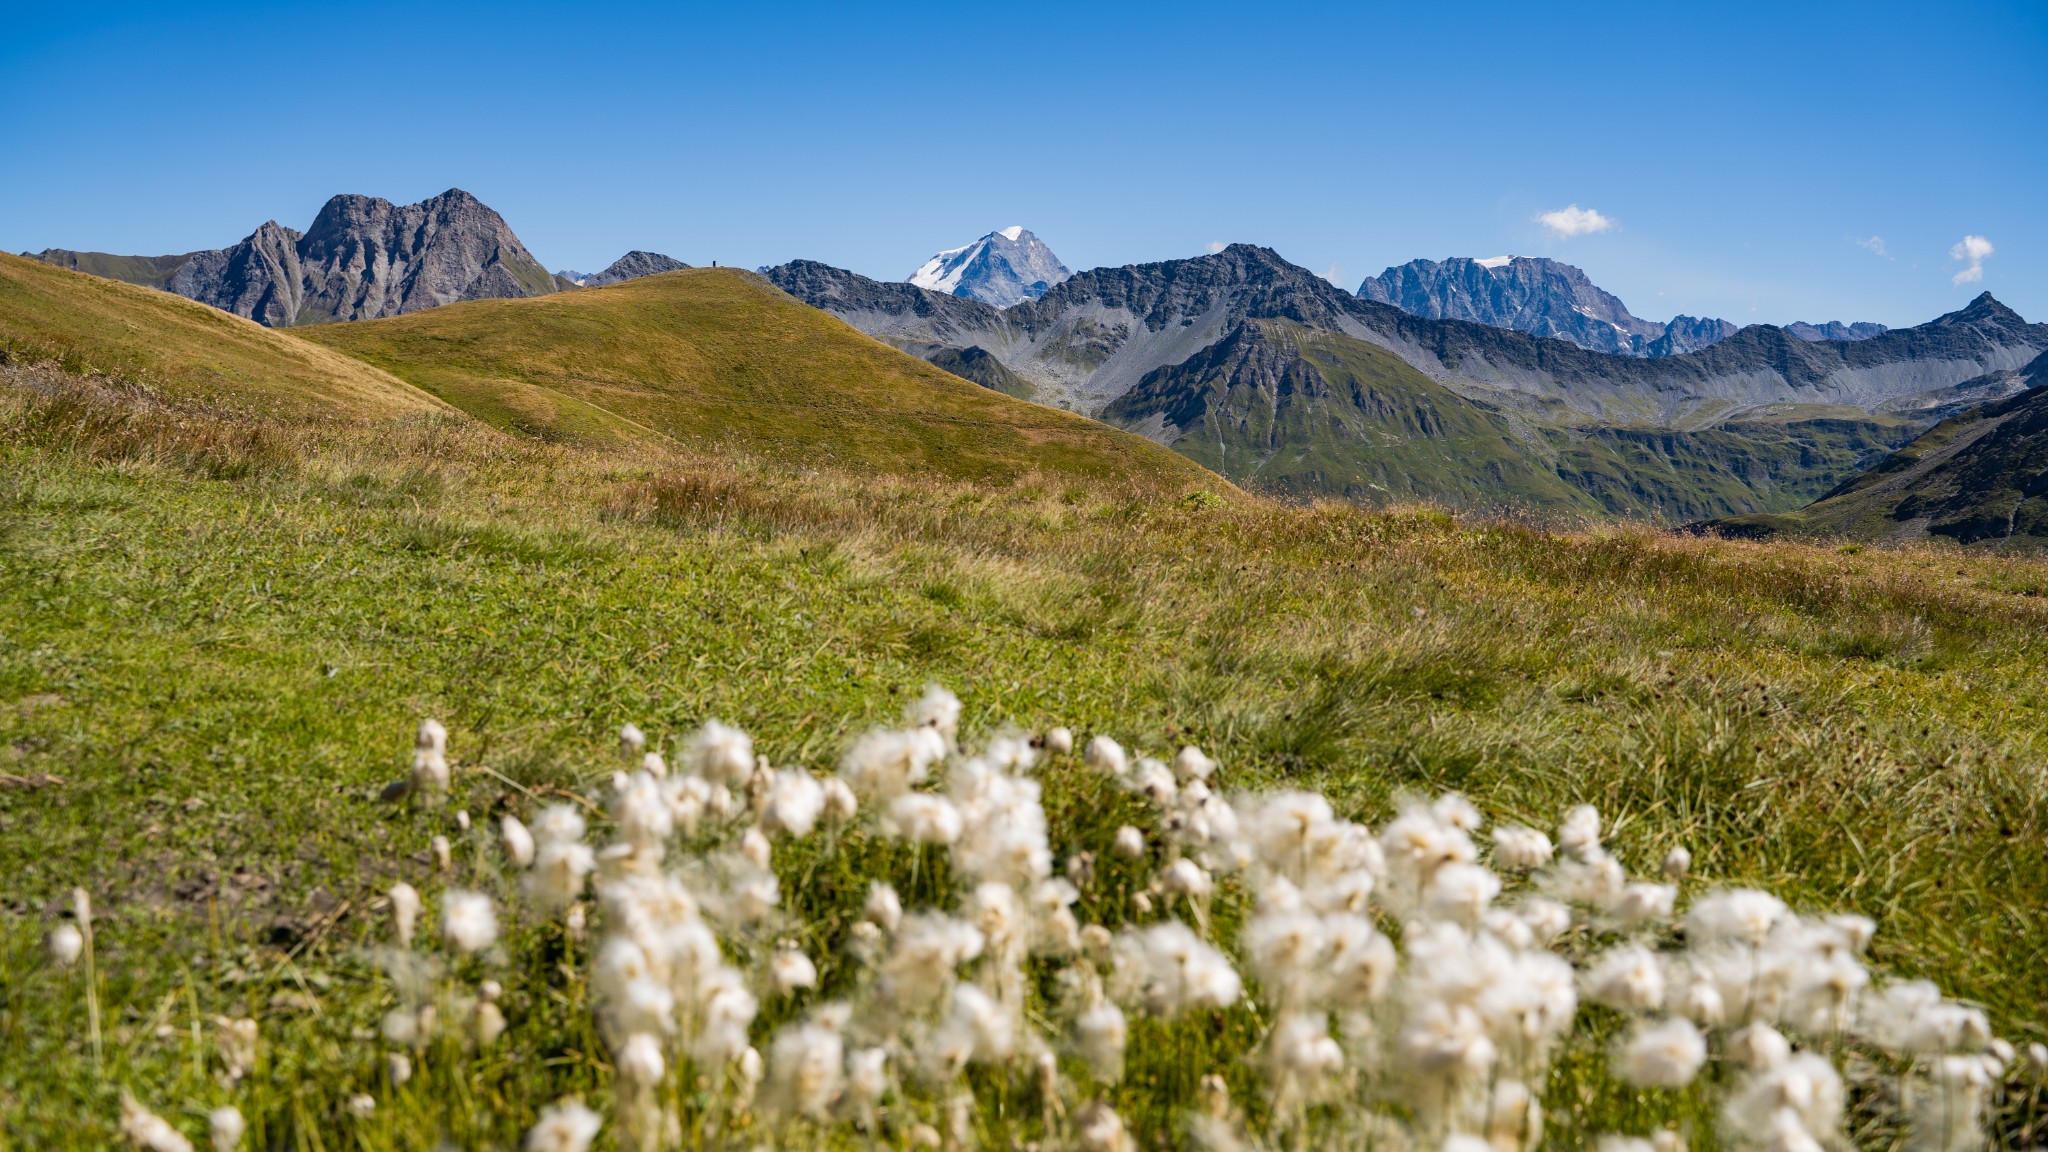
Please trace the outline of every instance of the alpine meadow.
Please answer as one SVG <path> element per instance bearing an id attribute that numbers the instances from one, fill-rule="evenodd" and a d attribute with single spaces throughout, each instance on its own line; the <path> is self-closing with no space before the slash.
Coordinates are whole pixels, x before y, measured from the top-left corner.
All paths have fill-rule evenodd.
<path id="1" fill-rule="evenodd" d="M 0 189 L 0 1152 L 1975 1152 L 2048 1148 L 2048 353 L 2037 203 L 2047 19 L 2013 5 L 1574 10 L 1183 6 L 651 6 L 124 6 L 28 11 L 0 44 L 0 116 L 20 163 Z M 284 45 L 325 65 L 253 113 Z"/>

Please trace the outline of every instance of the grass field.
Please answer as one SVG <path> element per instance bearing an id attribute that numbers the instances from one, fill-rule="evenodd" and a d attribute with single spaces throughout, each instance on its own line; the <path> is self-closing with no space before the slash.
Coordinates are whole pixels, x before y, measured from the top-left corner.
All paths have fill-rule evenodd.
<path id="1" fill-rule="evenodd" d="M 1283 783 L 1325 791 L 1346 816 L 1384 823 L 1399 793 L 1464 792 L 1492 818 L 1549 827 L 1571 803 L 1599 805 L 1618 858 L 1645 872 L 1681 843 L 1696 855 L 1688 897 L 1714 882 L 1764 885 L 1801 908 L 1857 910 L 1877 918 L 1876 962 L 1986 1005 L 2002 1035 L 2048 1037 L 2043 715 L 2048 706 L 2048 566 L 1935 548 L 1889 551 L 1684 539 L 1628 528 L 1567 535 L 1410 509 L 1378 513 L 987 468 L 977 480 L 876 474 L 772 454 L 769 434 L 679 446 L 654 437 L 599 450 L 516 435 L 432 410 L 360 427 L 276 421 L 15 364 L 0 395 L 0 972 L 0 1143 L 25 1149 L 106 1147 L 125 1086 L 191 1133 L 215 1104 L 240 1106 L 259 1148 L 513 1147 L 539 1107 L 569 1091 L 602 1105 L 616 1073 L 582 1012 L 574 951 L 539 927 L 519 927 L 510 971 L 464 960 L 451 977 L 503 976 L 511 1029 L 487 1057 L 437 1046 L 394 1088 L 376 1035 L 396 993 L 375 962 L 392 881 L 436 887 L 431 836 L 454 836 L 460 874 L 495 884 L 491 851 L 456 831 L 453 808 L 487 819 L 603 784 L 623 721 L 666 741 L 714 717 L 745 727 L 775 764 L 829 769 L 847 743 L 938 681 L 963 697 L 970 740 L 1064 724 L 1158 755 L 1192 740 L 1219 756 L 1226 790 Z M 1138 1029 L 1115 1104 L 1147 1148 L 1167 1140 L 1212 1068 L 1245 1094 L 1257 1014 L 1241 1008 L 1207 1023 Z M 1543 1093 L 1555 1146 L 1674 1121 L 1702 1148 L 1716 1139 L 1700 1097 L 1633 1092 L 1601 1077 L 1605 1037 L 1598 1026 L 1561 1055 Z M 810 923 L 843 928 L 868 875 L 893 875 L 908 895 L 935 891 L 914 856 L 859 838 L 834 856 L 799 850 L 777 858 L 786 900 Z M 405 355 L 448 310 L 334 331 L 337 344 L 459 406 L 502 344 L 449 353 L 460 370 L 409 369 Z M 1062 859 L 1144 813 L 1070 760 L 1043 773 Z M 94 894 L 103 1054 L 95 1061 L 81 979 L 43 957 L 74 885 Z M 420 810 L 375 799 L 409 765 L 413 727 L 428 714 L 447 722 L 456 776 L 447 807 Z M 986 1142 L 1037 1140 L 1029 1097 L 993 1075 L 975 1081 Z M 264 1039 L 247 1077 L 225 1078 L 214 1017 L 257 1019 Z M 2003 1140 L 2031 1142 L 2039 1096 L 2008 1100 Z M 599 292 L 519 304 L 564 309 Z M 771 1005 L 757 1031 L 791 1017 Z"/>

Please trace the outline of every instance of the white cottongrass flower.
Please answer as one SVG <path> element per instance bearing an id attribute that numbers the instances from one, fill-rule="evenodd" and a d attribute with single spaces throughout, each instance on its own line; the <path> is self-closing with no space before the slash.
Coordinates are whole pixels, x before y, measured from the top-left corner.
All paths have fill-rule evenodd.
<path id="1" fill-rule="evenodd" d="M 854 1050 L 846 1054 L 844 1098 L 854 1109 L 865 1127 L 873 1128 L 875 1110 L 891 1086 L 888 1068 L 889 1053 L 887 1048 L 878 1046 Z"/>
<path id="2" fill-rule="evenodd" d="M 1622 1047 L 1620 1065 L 1622 1079 L 1637 1087 L 1682 1088 L 1691 1082 L 1705 1061 L 1707 1052 L 1705 1039 L 1691 1022 L 1681 1017 L 1670 1017 L 1661 1020 L 1639 1022 Z"/>
<path id="3" fill-rule="evenodd" d="M 1603 851 L 1600 840 L 1601 820 L 1598 810 L 1590 805 L 1581 805 L 1569 810 L 1558 829 L 1557 846 L 1565 855 L 1581 862 L 1589 862 Z"/>
<path id="4" fill-rule="evenodd" d="M 928 780 L 932 767 L 943 760 L 948 750 L 946 739 L 933 728 L 917 728 L 906 731 L 874 731 L 859 738 L 841 759 L 839 776 L 858 795 L 879 801 L 887 801 Z"/>
<path id="5" fill-rule="evenodd" d="M 1735 889 L 1712 893 L 1694 902 L 1686 917 L 1687 937 L 1696 947 L 1718 943 L 1738 943 L 1754 949 L 1762 946 L 1772 929 L 1788 911 L 1782 901 L 1764 892 L 1747 889 Z"/>
<path id="6" fill-rule="evenodd" d="M 84 936 L 77 927 L 71 924 L 63 924 L 51 932 L 48 941 L 48 950 L 52 960 L 62 967 L 68 968 L 76 964 L 84 950 Z"/>
<path id="7" fill-rule="evenodd" d="M 892 886 L 882 882 L 875 882 L 871 887 L 863 908 L 864 919 L 886 932 L 895 933 L 902 919 L 903 910 L 900 898 Z"/>
<path id="8" fill-rule="evenodd" d="M 1496 866 L 1504 870 L 1519 872 L 1528 871 L 1548 865 L 1555 853 L 1549 837 L 1537 830 L 1519 826 L 1497 826 L 1491 835 L 1494 845 L 1493 858 Z"/>
<path id="9" fill-rule="evenodd" d="M 1633 930 L 1654 924 L 1670 921 L 1678 892 L 1676 886 L 1647 883 L 1628 884 L 1609 908 L 1610 913 L 1624 929 Z"/>
<path id="10" fill-rule="evenodd" d="M 401 948 L 409 948 L 415 934 L 417 922 L 423 906 L 419 893 L 409 884 L 402 881 L 393 885 L 388 894 L 391 906 L 395 934 Z"/>
<path id="11" fill-rule="evenodd" d="M 824 812 L 827 818 L 836 823 L 843 824 L 853 821 L 858 812 L 859 805 L 856 794 L 843 778 L 834 776 L 825 779 L 820 785 Z"/>
<path id="12" fill-rule="evenodd" d="M 666 1073 L 666 1064 L 658 1038 L 648 1033 L 640 1032 L 630 1036 L 617 1052 L 616 1063 L 619 1075 L 628 1083 L 640 1089 L 650 1088 L 660 1083 Z"/>
<path id="13" fill-rule="evenodd" d="M 556 804 L 545 809 L 533 820 L 530 831 L 540 844 L 577 842 L 582 840 L 586 831 L 586 823 L 581 813 L 573 806 L 566 804 Z"/>
<path id="14" fill-rule="evenodd" d="M 122 1095 L 120 1126 L 124 1137 L 133 1144 L 150 1152 L 192 1152 L 193 1147 L 189 1140 L 166 1121 L 145 1107 L 124 1088 Z"/>
<path id="15" fill-rule="evenodd" d="M 1113 851 L 1119 856 L 1129 859 L 1137 859 L 1146 853 L 1146 842 L 1143 832 L 1133 826 L 1125 825 L 1118 828 L 1113 840 Z"/>
<path id="16" fill-rule="evenodd" d="M 224 1105 L 213 1110 L 208 1114 L 210 1143 L 216 1152 L 237 1152 L 246 1130 L 246 1122 L 238 1109 L 231 1105 Z"/>
<path id="17" fill-rule="evenodd" d="M 648 751 L 641 757 L 640 766 L 642 771 L 658 780 L 665 779 L 668 775 L 668 766 L 665 759 L 658 751 Z"/>
<path id="18" fill-rule="evenodd" d="M 1166 868 L 1162 875 L 1164 886 L 1168 892 L 1200 901 L 1208 899 L 1214 890 L 1214 883 L 1209 874 L 1193 861 L 1184 857 L 1176 860 Z"/>
<path id="19" fill-rule="evenodd" d="M 357 1093 L 350 1097 L 345 1106 L 347 1111 L 352 1115 L 360 1119 L 367 1119 L 375 1115 L 377 1104 L 375 1098 L 366 1093 Z"/>
<path id="20" fill-rule="evenodd" d="M 1206 781 L 1216 770 L 1217 763 L 1196 746 L 1188 745 L 1182 747 L 1173 760 L 1172 767 L 1175 777 L 1182 782 Z"/>
<path id="21" fill-rule="evenodd" d="M 1126 930 L 1120 947 L 1142 978 L 1141 994 L 1148 1009 L 1156 1015 L 1173 1015 L 1190 1008 L 1226 1008 L 1235 1003 L 1242 990 L 1242 981 L 1226 956 L 1196 936 L 1189 928 L 1177 921 L 1169 921 L 1141 930 Z"/>
<path id="22" fill-rule="evenodd" d="M 498 937 L 498 922 L 490 897 L 481 893 L 462 891 L 451 891 L 444 894 L 441 912 L 443 937 L 452 946 L 464 954 L 473 954 L 491 946 Z"/>
<path id="23" fill-rule="evenodd" d="M 622 725 L 619 732 L 620 750 L 622 756 L 628 758 L 640 755 L 646 747 L 646 737 L 642 730 L 634 723 L 628 722 Z"/>
<path id="24" fill-rule="evenodd" d="M 1092 738 L 1085 747 L 1084 760 L 1092 768 L 1114 777 L 1120 777 L 1128 773 L 1129 763 L 1125 751 L 1116 741 L 1107 736 L 1099 735 Z"/>
<path id="25" fill-rule="evenodd" d="M 1079 1053 L 1096 1080 L 1106 1084 L 1114 1084 L 1122 1078 L 1128 1037 L 1128 1026 L 1124 1014 L 1115 1004 L 1104 1001 L 1082 1012 L 1075 1021 L 1075 1029 Z"/>
<path id="26" fill-rule="evenodd" d="M 935 684 L 928 686 L 920 699 L 910 706 L 906 714 L 906 721 L 912 728 L 925 727 L 937 731 L 950 744 L 956 739 L 963 706 L 955 694 Z"/>
<path id="27" fill-rule="evenodd" d="M 1598 954 L 1585 976 L 1585 992 L 1589 1000 L 1622 1011 L 1648 1011 L 1661 1005 L 1665 998 L 1665 977 L 1656 954 L 1639 945 L 1626 945 Z"/>
<path id="28" fill-rule="evenodd" d="M 452 846 L 448 837 L 444 835 L 435 835 L 430 842 L 431 851 L 436 861 L 438 869 L 444 873 L 452 870 Z"/>
<path id="29" fill-rule="evenodd" d="M 417 795 L 438 795 L 448 793 L 450 786 L 450 770 L 446 758 L 447 731 L 439 721 L 429 718 L 421 721 L 416 739 L 414 759 L 410 779 L 411 790 Z"/>
<path id="30" fill-rule="evenodd" d="M 949 845 L 959 839 L 964 823 L 960 811 L 946 798 L 926 793 L 912 793 L 900 795 L 889 805 L 884 829 L 912 842 Z"/>
<path id="31" fill-rule="evenodd" d="M 776 772 L 767 807 L 766 818 L 771 827 L 797 837 L 809 836 L 826 807 L 826 790 L 818 779 L 806 772 L 793 771 Z"/>
<path id="32" fill-rule="evenodd" d="M 744 783 L 753 772 L 755 764 L 752 740 L 746 733 L 712 720 L 692 737 L 685 750 L 684 760 L 690 772 L 713 784 L 736 785 Z"/>
<path id="33" fill-rule="evenodd" d="M 739 854 L 746 862 L 757 869 L 766 870 L 771 866 L 772 856 L 772 845 L 763 831 L 758 827 L 750 827 L 745 830 L 740 841 Z"/>
<path id="34" fill-rule="evenodd" d="M 1692 863 L 1692 853 L 1681 844 L 1671 848 L 1662 861 L 1661 872 L 1666 879 L 1675 882 L 1682 881 L 1689 874 Z"/>
<path id="35" fill-rule="evenodd" d="M 844 1042 L 836 1025 L 842 1017 L 837 1011 L 814 1014 L 812 1021 L 779 1030 L 769 1051 L 767 1103 L 784 1115 L 824 1120 L 842 1093 L 845 1080 Z"/>
<path id="36" fill-rule="evenodd" d="M 221 1015 L 215 1019 L 217 1045 L 230 1080 L 239 1080 L 255 1067 L 260 1027 L 254 1018 L 229 1018 Z"/>
<path id="37" fill-rule="evenodd" d="M 1056 755 L 1071 755 L 1074 745 L 1073 732 L 1065 726 L 1051 728 L 1044 734 L 1043 743 L 1047 751 Z"/>
<path id="38" fill-rule="evenodd" d="M 528 1131 L 523 1146 L 524 1152 L 587 1152 L 602 1126 L 602 1118 L 577 1099 L 559 1101 L 542 1112 L 536 1124 Z"/>
<path id="39" fill-rule="evenodd" d="M 1076 1141 L 1081 1152 L 1134 1152 L 1137 1144 L 1129 1134 L 1121 1118 L 1109 1105 L 1097 1099 L 1082 1110 L 1075 1119 Z"/>
<path id="40" fill-rule="evenodd" d="M 778 949 L 770 964 L 770 980 L 776 995 L 786 997 L 801 989 L 816 988 L 818 981 L 818 973 L 814 962 L 802 951 L 792 948 Z"/>
<path id="41" fill-rule="evenodd" d="M 507 814 L 500 820 L 500 840 L 507 856 L 516 867 L 525 868 L 533 863 L 535 856 L 535 839 L 527 827 L 514 816 Z"/>
<path id="42" fill-rule="evenodd" d="M 392 1052 L 387 1054 L 387 1075 L 393 1087 L 402 1087 L 412 1079 L 413 1067 L 410 1057 L 403 1052 Z"/>

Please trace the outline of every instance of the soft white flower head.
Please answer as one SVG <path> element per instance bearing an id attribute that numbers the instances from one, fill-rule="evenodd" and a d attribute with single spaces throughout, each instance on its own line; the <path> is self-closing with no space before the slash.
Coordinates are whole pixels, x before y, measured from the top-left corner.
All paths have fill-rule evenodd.
<path id="1" fill-rule="evenodd" d="M 1697 947 L 1719 943 L 1737 943 L 1753 948 L 1761 947 L 1778 921 L 1787 911 L 1783 902 L 1764 892 L 1747 889 L 1735 889 L 1711 893 L 1694 902 L 1686 917 L 1687 938 Z"/>
<path id="2" fill-rule="evenodd" d="M 1538 830 L 1512 825 L 1497 826 L 1491 835 L 1494 845 L 1493 859 L 1496 866 L 1506 871 L 1525 872 L 1548 865 L 1555 853 L 1550 838 Z"/>
<path id="3" fill-rule="evenodd" d="M 224 1105 L 213 1110 L 208 1114 L 210 1140 L 215 1152 L 234 1152 L 240 1145 L 246 1130 L 246 1123 L 240 1111 L 231 1105 Z"/>
<path id="4" fill-rule="evenodd" d="M 686 747 L 684 758 L 690 772 L 712 783 L 732 786 L 744 783 L 753 772 L 755 764 L 752 739 L 745 733 L 714 720 L 706 723 L 691 739 Z"/>
<path id="5" fill-rule="evenodd" d="M 665 779 L 668 775 L 668 766 L 666 760 L 658 751 L 647 751 L 642 756 L 640 762 L 640 768 L 644 772 L 658 780 Z"/>
<path id="6" fill-rule="evenodd" d="M 414 936 L 418 919 L 423 907 L 423 902 L 418 892 L 409 884 L 402 881 L 393 885 L 388 894 L 391 905 L 395 934 L 401 948 L 409 947 Z"/>
<path id="7" fill-rule="evenodd" d="M 1133 1152 L 1136 1146 L 1119 1115 L 1106 1103 L 1098 1100 L 1090 1103 L 1077 1115 L 1075 1122 L 1076 1139 L 1080 1152 Z"/>
<path id="8" fill-rule="evenodd" d="M 658 853 L 673 831 L 673 811 L 658 779 L 642 771 L 616 779 L 611 811 L 619 839 L 643 852 Z"/>
<path id="9" fill-rule="evenodd" d="M 851 822 L 857 814 L 859 805 L 856 794 L 843 778 L 832 775 L 821 782 L 821 791 L 824 813 L 830 821 L 840 824 Z"/>
<path id="10" fill-rule="evenodd" d="M 1214 890 L 1214 882 L 1207 872 L 1192 860 L 1184 857 L 1176 860 L 1166 868 L 1162 875 L 1164 886 L 1169 893 L 1186 896 L 1199 901 L 1208 899 Z"/>
<path id="11" fill-rule="evenodd" d="M 963 829 L 963 820 L 960 812 L 946 797 L 914 792 L 901 795 L 889 804 L 883 827 L 885 831 L 914 842 L 949 845 L 958 840 Z"/>
<path id="12" fill-rule="evenodd" d="M 766 818 L 771 827 L 797 837 L 809 836 L 826 807 L 826 790 L 817 778 L 799 769 L 776 772 L 768 803 Z M 846 787 L 843 782 L 835 781 L 842 788 Z"/>
<path id="13" fill-rule="evenodd" d="M 587 878 L 596 866 L 595 852 L 589 846 L 572 840 L 545 839 L 536 853 L 534 866 L 525 879 L 525 889 L 529 898 L 545 912 L 551 915 L 570 909 L 582 895 Z"/>
<path id="14" fill-rule="evenodd" d="M 1624 945 L 1598 954 L 1585 975 L 1585 991 L 1589 1000 L 1622 1011 L 1648 1011 L 1661 1005 L 1665 997 L 1665 978 L 1657 956 L 1641 945 Z"/>
<path id="15" fill-rule="evenodd" d="M 1075 1029 L 1079 1054 L 1086 1063 L 1095 1079 L 1106 1084 L 1114 1084 L 1122 1078 L 1128 1037 L 1128 1027 L 1124 1014 L 1115 1004 L 1104 1001 L 1084 1011 L 1076 1018 Z"/>
<path id="16" fill-rule="evenodd" d="M 1125 751 L 1116 741 L 1105 735 L 1099 735 L 1092 738 L 1087 745 L 1084 754 L 1085 762 L 1093 769 L 1119 778 L 1127 773 L 1129 764 Z"/>
<path id="17" fill-rule="evenodd" d="M 769 1078 L 768 1102 L 775 1110 L 785 1115 L 824 1119 L 843 1091 L 845 1068 L 844 1042 L 830 1014 L 821 1019 L 815 1014 L 812 1022 L 784 1028 L 776 1035 L 767 1061 Z"/>
<path id="18" fill-rule="evenodd" d="M 1141 993 L 1148 1009 L 1157 1015 L 1172 1015 L 1191 1008 L 1226 1008 L 1235 1003 L 1242 990 L 1242 981 L 1226 957 L 1178 921 L 1168 921 L 1140 930 L 1126 930 L 1120 948 L 1142 980 Z"/>
<path id="19" fill-rule="evenodd" d="M 448 943 L 464 954 L 473 954 L 491 946 L 497 940 L 498 928 L 496 915 L 489 897 L 481 893 L 461 891 L 451 891 L 444 894 L 441 909 L 443 937 Z"/>
<path id="20" fill-rule="evenodd" d="M 586 824 L 583 816 L 575 807 L 567 804 L 557 804 L 544 809 L 532 823 L 530 830 L 540 844 L 580 842 L 585 835 Z"/>
<path id="21" fill-rule="evenodd" d="M 776 995 L 786 997 L 801 989 L 816 988 L 818 981 L 818 973 L 815 964 L 804 952 L 793 948 L 784 948 L 777 951 L 770 964 L 770 981 Z"/>
<path id="22" fill-rule="evenodd" d="M 1558 830 L 1557 844 L 1560 850 L 1568 856 L 1587 863 L 1601 851 L 1601 818 L 1597 809 L 1590 805 L 1580 805 L 1567 812 Z"/>
<path id="23" fill-rule="evenodd" d="M 660 1083 L 666 1072 L 666 1063 L 659 1040 L 653 1035 L 641 1031 L 630 1036 L 617 1052 L 616 1065 L 620 1077 L 633 1086 L 643 1089 L 650 1088 Z"/>
<path id="24" fill-rule="evenodd" d="M 1622 1079 L 1637 1087 L 1677 1089 L 1689 1085 L 1705 1061 L 1707 1053 L 1705 1039 L 1691 1022 L 1681 1017 L 1669 1017 L 1661 1020 L 1639 1022 L 1622 1047 L 1620 1065 Z"/>
<path id="25" fill-rule="evenodd" d="M 903 917 L 903 910 L 900 898 L 892 886 L 882 882 L 875 882 L 871 887 L 863 908 L 864 919 L 891 934 L 896 931 Z"/>
<path id="26" fill-rule="evenodd" d="M 1218 763 L 1194 745 L 1185 745 L 1176 755 L 1172 763 L 1173 774 L 1180 782 L 1206 781 L 1216 769 Z"/>
<path id="27" fill-rule="evenodd" d="M 1692 854 L 1684 845 L 1676 845 L 1669 850 L 1661 863 L 1661 871 L 1666 879 L 1675 882 L 1682 881 L 1689 874 L 1692 863 Z"/>
<path id="28" fill-rule="evenodd" d="M 1430 807 L 1431 813 L 1440 824 L 1468 833 L 1476 832 L 1483 823 L 1483 817 L 1475 806 L 1463 796 L 1457 793 L 1446 793 L 1435 800 Z"/>
<path id="29" fill-rule="evenodd" d="M 637 725 L 627 722 L 621 726 L 619 734 L 621 756 L 630 758 L 640 755 L 645 749 L 647 742 L 645 735 Z"/>
<path id="30" fill-rule="evenodd" d="M 542 1112 L 537 1122 L 528 1132 L 523 1145 L 524 1152 L 587 1152 L 602 1126 L 602 1118 L 578 1100 L 568 1099 L 556 1103 Z"/>
<path id="31" fill-rule="evenodd" d="M 1135 826 L 1125 825 L 1118 828 L 1113 841 L 1113 851 L 1119 856 L 1129 859 L 1136 859 L 1144 855 L 1146 851 L 1145 835 Z"/>
<path id="32" fill-rule="evenodd" d="M 129 1142 L 149 1152 L 194 1152 L 190 1141 L 166 1121 L 146 1108 L 124 1089 L 122 1093 L 122 1108 L 120 1126 L 123 1134 Z"/>
<path id="33" fill-rule="evenodd" d="M 1068 728 L 1062 726 L 1050 729 L 1044 734 L 1043 744 L 1047 751 L 1055 755 L 1071 755 L 1074 745 L 1073 732 Z"/>
<path id="34" fill-rule="evenodd" d="M 71 924 L 62 924 L 50 933 L 48 942 L 49 955 L 59 966 L 68 968 L 74 965 L 81 957 L 84 947 L 84 937 L 78 928 Z"/>
<path id="35" fill-rule="evenodd" d="M 935 684 L 927 687 L 922 697 L 910 706 L 906 713 L 906 723 L 912 727 L 928 727 L 938 732 L 950 746 L 957 738 L 958 727 L 962 712 L 961 702 L 954 694 L 942 687 Z"/>
<path id="36" fill-rule="evenodd" d="M 928 779 L 932 768 L 946 757 L 949 745 L 936 729 L 926 727 L 902 731 L 874 731 L 859 738 L 841 760 L 839 775 L 858 795 L 880 801 L 890 800 Z"/>
<path id="37" fill-rule="evenodd" d="M 514 816 L 507 814 L 500 820 L 500 839 L 507 856 L 517 867 L 524 868 L 532 865 L 535 854 L 535 839 L 527 827 Z"/>
<path id="38" fill-rule="evenodd" d="M 1677 894 L 1677 886 L 1646 883 L 1628 884 L 1609 906 L 1609 912 L 1624 930 L 1633 930 L 1670 921 Z"/>
<path id="39" fill-rule="evenodd" d="M 1767 1024 L 1758 1021 L 1732 1033 L 1726 1043 L 1728 1057 L 1752 1071 L 1764 1072 L 1777 1067 L 1790 1058 L 1793 1051 L 1789 1042 L 1779 1031 Z"/>

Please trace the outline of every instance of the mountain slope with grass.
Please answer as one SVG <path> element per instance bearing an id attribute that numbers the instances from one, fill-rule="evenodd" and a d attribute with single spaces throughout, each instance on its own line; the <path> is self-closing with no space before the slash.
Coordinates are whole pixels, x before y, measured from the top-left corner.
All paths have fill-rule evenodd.
<path id="1" fill-rule="evenodd" d="M 452 410 L 406 382 L 343 354 L 271 331 L 243 318 L 169 294 L 59 268 L 24 258 L 0 253 L 0 355 L 19 363 L 53 362 L 74 373 L 98 375 L 123 384 L 140 386 L 161 397 L 283 415 L 375 419 Z"/>
<path id="2" fill-rule="evenodd" d="M 1852 478 L 1807 507 L 1786 515 L 1724 518 L 1702 526 L 1726 535 L 1760 537 L 1783 533 L 1895 541 L 1936 537 L 1967 545 L 2048 547 L 2048 354 L 2013 375 L 2024 393 L 1952 416 L 1872 468 Z"/>
<path id="3" fill-rule="evenodd" d="M 303 330 L 298 336 L 372 364 L 497 427 L 552 440 L 607 443 L 662 441 L 729 447 L 795 463 L 892 472 L 931 472 L 953 476 L 1086 475 L 1160 486 L 1214 483 L 1200 468 L 1139 437 L 990 391 L 870 339 L 837 319 L 794 302 L 755 274 L 729 269 L 689 269 L 532 300 L 467 302 L 403 317 Z"/>

